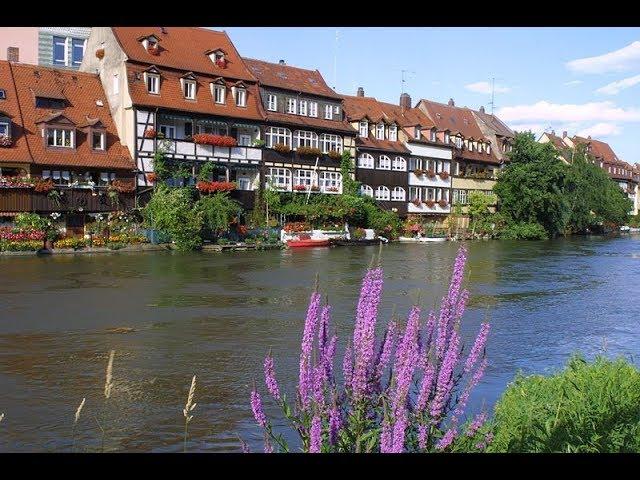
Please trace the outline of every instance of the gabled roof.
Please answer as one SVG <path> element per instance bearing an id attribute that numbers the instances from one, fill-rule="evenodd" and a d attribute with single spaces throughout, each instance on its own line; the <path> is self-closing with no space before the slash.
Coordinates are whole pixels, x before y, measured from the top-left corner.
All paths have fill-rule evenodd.
<path id="1" fill-rule="evenodd" d="M 13 146 L 8 148 L 0 148 L 0 161 L 17 161 L 42 165 L 132 170 L 135 165 L 127 149 L 120 144 L 115 126 L 111 117 L 105 93 L 98 75 L 68 70 L 61 70 L 39 66 L 0 61 L 0 88 L 8 89 L 7 100 L 1 101 L 0 108 L 10 107 L 12 115 L 12 132 Z M 106 150 L 97 154 L 91 149 L 90 140 L 82 133 L 76 135 L 76 149 L 49 149 L 45 147 L 40 128 L 36 123 L 64 119 L 76 126 L 95 119 L 105 126 L 107 135 Z M 53 110 L 36 107 L 33 98 L 33 92 L 56 90 L 62 90 L 72 102 L 62 110 Z M 98 106 L 96 101 L 101 101 L 104 106 Z"/>
<path id="2" fill-rule="evenodd" d="M 405 109 L 399 105 L 379 101 L 373 97 L 364 97 L 343 95 L 345 112 L 349 121 L 357 121 L 366 118 L 376 123 L 383 121 L 390 123 L 394 122 L 403 127 L 407 127 L 419 125 L 423 129 L 430 129 L 435 125 L 425 114 L 416 108 Z"/>
<path id="3" fill-rule="evenodd" d="M 424 107 L 424 111 L 439 130 L 444 130 L 448 129 L 452 132 L 459 132 L 466 138 L 472 138 L 485 141 L 489 140 L 482 132 L 478 125 L 471 109 L 444 104 L 424 99 L 421 99 L 418 103 L 417 108 Z"/>
<path id="4" fill-rule="evenodd" d="M 260 60 L 252 59 L 244 57 L 244 61 L 252 73 L 259 81 L 263 85 L 298 92 L 300 92 L 337 99 L 341 97 L 327 85 L 319 70 L 311 70 L 290 66 L 285 64 L 273 63 Z"/>
<path id="5" fill-rule="evenodd" d="M 255 78 L 245 65 L 226 32 L 196 27 L 128 27 L 112 27 L 113 33 L 127 56 L 131 61 L 188 71 L 215 75 L 255 82 Z M 158 55 L 152 55 L 144 49 L 138 38 L 154 35 L 158 40 L 161 47 Z M 211 60 L 207 54 L 219 49 L 223 50 L 227 61 L 226 68 L 219 68 Z"/>
<path id="6" fill-rule="evenodd" d="M 356 146 L 361 149 L 367 149 L 406 154 L 410 153 L 410 150 L 401 142 L 395 142 L 388 140 L 382 140 L 372 137 L 365 138 L 361 137 L 356 137 Z"/>
<path id="7" fill-rule="evenodd" d="M 491 114 L 489 114 L 480 110 L 471 110 L 476 115 L 490 127 L 499 136 L 510 138 L 515 138 L 515 133 L 497 117 Z"/>
<path id="8" fill-rule="evenodd" d="M 58 82 L 51 84 L 39 85 L 35 87 L 30 89 L 34 97 L 53 99 L 66 101 L 67 99 L 62 90 L 62 86 Z"/>
<path id="9" fill-rule="evenodd" d="M 34 120 L 36 125 L 43 123 L 50 123 L 56 120 L 56 123 L 63 123 L 72 125 L 76 124 L 70 119 L 61 111 L 54 111 L 40 117 Z"/>
<path id="10" fill-rule="evenodd" d="M 602 159 L 607 162 L 612 163 L 616 163 L 620 162 L 620 161 L 610 146 L 605 142 L 589 138 L 580 137 L 576 135 L 572 139 L 573 142 L 579 144 L 590 144 L 591 148 L 590 153 L 596 157 Z"/>

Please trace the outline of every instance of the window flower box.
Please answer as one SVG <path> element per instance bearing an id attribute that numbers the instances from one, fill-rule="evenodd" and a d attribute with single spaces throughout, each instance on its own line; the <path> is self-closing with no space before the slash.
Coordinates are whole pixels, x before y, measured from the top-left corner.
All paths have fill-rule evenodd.
<path id="1" fill-rule="evenodd" d="M 132 181 L 128 181 L 116 179 L 111 182 L 108 188 L 108 190 L 112 192 L 123 193 L 133 193 L 135 190 L 135 183 Z"/>
<path id="2" fill-rule="evenodd" d="M 425 174 L 424 170 L 420 169 L 416 169 L 412 172 L 417 176 L 421 176 Z"/>
<path id="3" fill-rule="evenodd" d="M 417 198 L 415 198 L 410 202 L 413 203 L 416 207 L 420 207 L 421 203 L 421 201 Z"/>
<path id="4" fill-rule="evenodd" d="M 288 146 L 284 144 L 279 144 L 275 144 L 273 147 L 273 150 L 277 151 L 277 152 L 285 154 L 291 152 L 291 148 Z"/>
<path id="5" fill-rule="evenodd" d="M 160 51 L 160 48 L 158 44 L 156 43 L 154 44 L 152 44 L 148 45 L 147 50 L 150 54 L 155 55 L 159 55 Z"/>
<path id="6" fill-rule="evenodd" d="M 0 177 L 0 188 L 32 188 L 34 185 L 34 180 L 28 177 L 24 176 L 14 176 L 10 177 Z"/>
<path id="7" fill-rule="evenodd" d="M 320 189 L 319 186 L 315 185 L 312 185 L 311 187 L 311 191 L 317 192 L 321 190 Z"/>
<path id="8" fill-rule="evenodd" d="M 158 177 L 156 173 L 150 172 L 152 173 L 147 173 L 146 176 L 147 181 L 151 183 L 155 183 L 157 181 Z"/>
<path id="9" fill-rule="evenodd" d="M 439 173 L 439 175 L 441 179 L 446 181 L 449 177 L 449 173 L 445 171 L 443 171 Z"/>
<path id="10" fill-rule="evenodd" d="M 328 156 L 332 159 L 336 160 L 340 160 L 342 156 L 342 154 L 336 150 L 332 150 L 328 152 Z"/>
<path id="11" fill-rule="evenodd" d="M 298 147 L 296 151 L 297 151 L 298 155 L 305 156 L 318 156 L 322 155 L 321 150 L 317 148 L 313 147 L 307 147 L 301 146 L 303 147 Z"/>
<path id="12" fill-rule="evenodd" d="M 235 182 L 206 181 L 205 181 L 199 181 L 196 185 L 196 189 L 203 193 L 228 192 L 236 189 L 237 187 Z"/>
<path id="13" fill-rule="evenodd" d="M 49 178 L 50 179 L 36 179 L 35 182 L 34 187 L 34 191 L 40 193 L 49 193 L 54 188 L 54 184 L 53 180 Z"/>
<path id="14" fill-rule="evenodd" d="M 220 58 L 215 61 L 215 65 L 220 68 L 225 69 L 227 68 L 227 60 L 223 58 Z"/>
<path id="15" fill-rule="evenodd" d="M 438 205 L 442 208 L 444 208 L 448 206 L 448 202 L 446 200 L 442 199 L 438 201 Z"/>
<path id="16" fill-rule="evenodd" d="M 294 185 L 293 188 L 294 191 L 307 191 L 308 188 L 307 185 L 302 185 L 303 184 L 299 185 Z"/>
<path id="17" fill-rule="evenodd" d="M 433 208 L 435 206 L 436 202 L 433 200 L 430 199 L 425 202 L 425 203 L 428 208 Z"/>
<path id="18" fill-rule="evenodd" d="M 237 140 L 231 136 L 223 135 L 218 135 L 206 133 L 196 134 L 192 136 L 192 140 L 197 144 L 201 144 L 210 145 L 221 147 L 233 147 L 237 146 Z"/>
<path id="19" fill-rule="evenodd" d="M 325 188 L 325 191 L 330 192 L 339 192 L 339 188 L 334 186 L 330 186 Z"/>
<path id="20" fill-rule="evenodd" d="M 432 179 L 436 177 L 436 174 L 434 170 L 432 169 L 430 169 L 426 171 L 427 176 Z"/>
<path id="21" fill-rule="evenodd" d="M 12 140 L 9 136 L 5 135 L 0 135 L 0 147 L 5 148 L 11 147 L 13 143 Z"/>
<path id="22" fill-rule="evenodd" d="M 156 135 L 156 130 L 153 128 L 147 128 L 144 133 L 144 138 L 149 138 L 151 139 L 156 138 L 157 134 Z"/>

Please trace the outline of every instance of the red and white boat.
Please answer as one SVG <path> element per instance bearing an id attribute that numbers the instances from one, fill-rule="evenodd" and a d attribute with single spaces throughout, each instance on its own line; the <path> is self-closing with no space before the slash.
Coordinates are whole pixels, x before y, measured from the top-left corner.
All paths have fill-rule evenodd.
<path id="1" fill-rule="evenodd" d="M 292 239 L 286 241 L 287 246 L 291 248 L 312 247 L 325 247 L 330 246 L 330 239 L 314 239 L 310 238 L 308 239 Z"/>

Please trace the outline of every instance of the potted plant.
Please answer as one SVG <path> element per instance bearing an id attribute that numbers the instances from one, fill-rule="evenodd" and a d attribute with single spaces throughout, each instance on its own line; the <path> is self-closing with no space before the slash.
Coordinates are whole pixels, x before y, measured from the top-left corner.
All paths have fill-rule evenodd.
<path id="1" fill-rule="evenodd" d="M 328 152 L 328 156 L 332 159 L 336 160 L 340 160 L 342 155 L 341 153 L 336 150 L 331 150 Z"/>
<path id="2" fill-rule="evenodd" d="M 158 177 L 156 173 L 152 172 L 151 173 L 147 173 L 146 176 L 147 181 L 151 183 L 155 183 L 157 181 Z"/>
<path id="3" fill-rule="evenodd" d="M 144 131 L 144 138 L 156 138 L 156 131 L 154 128 L 150 127 Z"/>
<path id="4" fill-rule="evenodd" d="M 256 139 L 252 142 L 252 146 L 255 147 L 263 147 L 266 143 L 264 140 L 260 139 Z"/>
<path id="5" fill-rule="evenodd" d="M 426 171 L 428 177 L 434 179 L 436 175 L 435 171 L 432 169 L 428 169 L 427 172 Z"/>
<path id="6" fill-rule="evenodd" d="M 319 148 L 312 147 L 300 146 L 302 147 L 298 147 L 296 151 L 297 151 L 298 155 L 305 156 L 319 156 L 322 154 Z"/>
<path id="7" fill-rule="evenodd" d="M 438 205 L 442 208 L 444 208 L 448 206 L 448 202 L 444 199 L 440 199 L 438 202 Z"/>
<path id="8" fill-rule="evenodd" d="M 436 202 L 434 200 L 430 199 L 425 202 L 428 208 L 433 208 L 435 206 Z"/>
<path id="9" fill-rule="evenodd" d="M 41 178 L 35 180 L 34 189 L 35 192 L 42 193 L 49 193 L 54 188 L 54 184 L 52 179 L 41 179 Z"/>
<path id="10" fill-rule="evenodd" d="M 417 198 L 413 198 L 415 199 L 412 199 L 411 203 L 413 203 L 416 207 L 420 207 L 421 203 L 421 201 Z"/>
<path id="11" fill-rule="evenodd" d="M 446 181 L 449 177 L 449 173 L 445 171 L 441 171 L 439 174 L 439 175 L 441 179 Z"/>
<path id="12" fill-rule="evenodd" d="M 192 136 L 192 140 L 197 144 L 203 144 L 216 146 L 223 147 L 233 147 L 237 146 L 237 140 L 233 137 L 226 135 L 218 135 L 207 133 L 203 133 L 201 134 L 196 134 Z"/>
<path id="13" fill-rule="evenodd" d="M 149 44 L 147 49 L 150 54 L 155 55 L 159 55 L 160 49 L 159 45 L 157 43 Z"/>
<path id="14" fill-rule="evenodd" d="M 311 191 L 318 192 L 316 191 L 320 191 L 320 187 L 317 185 L 312 185 L 311 187 Z"/>
<path id="15" fill-rule="evenodd" d="M 307 186 L 302 184 L 298 185 L 294 185 L 293 188 L 294 191 L 305 191 L 307 190 Z"/>
<path id="16" fill-rule="evenodd" d="M 224 58 L 220 58 L 215 61 L 215 65 L 220 68 L 225 69 L 227 68 L 227 60 Z"/>

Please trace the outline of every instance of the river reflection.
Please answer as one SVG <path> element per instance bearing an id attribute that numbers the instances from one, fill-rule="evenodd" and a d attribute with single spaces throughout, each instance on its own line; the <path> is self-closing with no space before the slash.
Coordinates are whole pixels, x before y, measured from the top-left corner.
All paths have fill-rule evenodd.
<path id="1" fill-rule="evenodd" d="M 261 438 L 253 423 L 248 401 L 252 379 L 260 381 L 263 356 L 272 347 L 282 388 L 292 393 L 297 376 L 298 350 L 305 310 L 316 273 L 332 306 L 342 349 L 351 329 L 361 278 L 377 247 L 212 254 L 156 253 L 37 257 L 1 257 L 0 281 L 0 411 L 6 414 L 0 429 L 0 451 L 69 451 L 72 446 L 73 412 L 83 397 L 88 398 L 76 432 L 76 443 L 82 451 L 100 449 L 100 433 L 94 415 L 105 419 L 107 451 L 178 451 L 182 450 L 183 408 L 192 374 L 198 374 L 195 417 L 190 425 L 190 451 L 239 451 L 238 433 L 259 451 Z M 614 239 L 581 238 L 543 242 L 482 242 L 470 244 L 467 280 L 472 296 L 463 324 L 463 335 L 468 344 L 484 317 L 490 318 L 493 327 L 488 346 L 489 368 L 471 403 L 474 409 L 492 405 L 518 369 L 542 373 L 561 366 L 572 352 L 580 350 L 591 356 L 606 347 L 609 354 L 634 355 L 640 344 L 639 307 L 640 237 Z M 445 290 L 458 244 L 448 244 L 383 246 L 385 285 L 381 318 L 389 318 L 394 308 L 403 317 L 414 301 L 429 309 L 438 303 Z M 113 396 L 105 406 L 102 392 L 109 349 L 116 349 Z"/>

